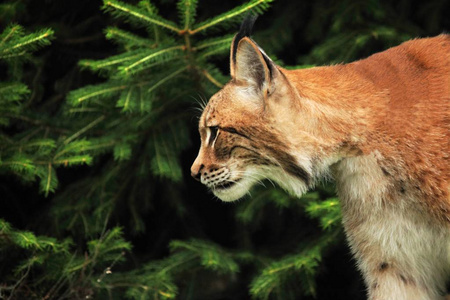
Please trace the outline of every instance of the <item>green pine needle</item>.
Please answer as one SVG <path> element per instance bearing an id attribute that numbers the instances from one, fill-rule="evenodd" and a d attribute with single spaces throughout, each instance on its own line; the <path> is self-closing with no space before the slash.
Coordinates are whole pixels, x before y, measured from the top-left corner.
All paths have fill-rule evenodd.
<path id="1" fill-rule="evenodd" d="M 54 34 L 53 29 L 45 29 L 23 36 L 22 36 L 22 31 L 20 26 L 16 25 L 8 28 L 1 36 L 0 49 L 0 59 L 4 59 L 8 58 L 24 56 L 27 53 L 32 52 L 42 47 L 50 44 L 50 41 Z"/>
<path id="2" fill-rule="evenodd" d="M 131 61 L 135 61 L 141 59 L 147 55 L 146 51 L 138 50 L 133 51 L 128 51 L 124 53 L 118 55 L 114 55 L 102 60 L 81 60 L 79 63 L 82 68 L 90 69 L 95 72 L 99 72 L 108 71 L 105 73 L 110 74 L 113 72 L 117 71 L 118 67 L 127 62 Z"/>
<path id="3" fill-rule="evenodd" d="M 315 218 L 319 218 L 321 226 L 324 230 L 326 230 L 337 227 L 341 225 L 341 217 L 339 199 L 335 198 L 331 198 L 324 201 L 319 202 L 315 201 L 311 201 L 306 207 L 306 211 L 310 216 Z"/>
<path id="4" fill-rule="evenodd" d="M 42 166 L 38 166 L 37 169 L 37 175 L 40 179 L 40 191 L 47 197 L 50 193 L 54 193 L 58 185 L 58 181 L 55 170 L 54 169 L 51 162 L 50 162 L 46 164 L 48 165 Z"/>
<path id="5" fill-rule="evenodd" d="M 68 94 L 67 99 L 68 103 L 74 106 L 78 105 L 83 102 L 91 101 L 99 99 L 106 99 L 112 96 L 117 94 L 128 87 L 121 82 L 107 82 L 103 84 L 93 85 L 89 85 L 79 89 L 72 91 Z"/>
<path id="6" fill-rule="evenodd" d="M 183 66 L 170 73 L 161 79 L 159 80 L 152 86 L 146 91 L 149 93 L 150 93 L 154 91 L 160 86 L 166 83 L 175 77 L 182 73 L 186 71 L 188 67 L 187 66 Z"/>
<path id="7" fill-rule="evenodd" d="M 224 36 L 207 39 L 204 40 L 194 47 L 193 46 L 193 51 L 197 51 L 206 49 L 209 51 L 213 50 L 216 46 L 217 47 L 221 48 L 226 45 L 229 49 L 234 36 L 235 35 L 226 35 Z"/>
<path id="8" fill-rule="evenodd" d="M 153 47 L 154 43 L 150 40 L 120 29 L 115 27 L 108 27 L 105 31 L 105 35 L 107 39 L 112 40 L 117 43 L 125 46 L 130 49 L 137 47 Z"/>
<path id="9" fill-rule="evenodd" d="M 6 103 L 7 102 L 18 101 L 23 99 L 26 95 L 30 94 L 30 91 L 26 85 L 22 83 L 18 82 L 0 82 L 0 104 L 2 104 L 0 109 L 5 109 L 2 107 L 9 105 L 11 105 Z"/>
<path id="10" fill-rule="evenodd" d="M 104 0 L 104 4 L 103 9 L 108 12 L 109 12 L 115 17 L 121 17 L 126 19 L 134 24 L 146 27 L 146 26 L 151 25 L 156 25 L 162 28 L 167 29 L 171 31 L 180 32 L 180 29 L 176 25 L 176 24 L 157 15 L 155 11 L 151 12 L 129 4 L 124 3 L 120 1 L 114 0 Z"/>
<path id="11" fill-rule="evenodd" d="M 116 144 L 114 147 L 113 153 L 114 155 L 114 159 L 117 161 L 129 160 L 131 157 L 132 153 L 132 149 L 129 143 L 121 143 L 120 144 Z"/>
<path id="12" fill-rule="evenodd" d="M 171 251 L 179 251 L 192 254 L 199 259 L 202 266 L 207 269 L 217 272 L 221 274 L 233 274 L 239 271 L 239 266 L 235 260 L 234 254 L 230 253 L 216 245 L 210 242 L 199 240 L 193 239 L 186 242 L 182 241 L 172 241 L 170 245 Z"/>
<path id="13" fill-rule="evenodd" d="M 204 32 L 209 29 L 217 27 L 219 25 L 223 27 L 227 27 L 233 24 L 240 22 L 245 14 L 249 12 L 261 14 L 268 9 L 269 5 L 273 0 L 252 0 L 248 2 L 235 8 L 220 15 L 200 23 L 196 25 L 194 29 L 189 33 L 194 34 L 201 32 Z"/>
<path id="14" fill-rule="evenodd" d="M 174 46 L 166 48 L 162 48 L 153 50 L 148 50 L 146 54 L 143 57 L 133 61 L 129 61 L 118 68 L 124 75 L 127 75 L 138 71 L 143 68 L 147 65 L 153 62 L 157 61 L 162 62 L 167 61 L 174 57 L 179 55 L 184 48 L 183 44 L 182 45 Z"/>
<path id="15" fill-rule="evenodd" d="M 177 4 L 178 11 L 180 18 L 181 22 L 183 25 L 184 31 L 188 31 L 194 23 L 195 22 L 197 3 L 198 5 L 198 0 L 179 0 Z"/>

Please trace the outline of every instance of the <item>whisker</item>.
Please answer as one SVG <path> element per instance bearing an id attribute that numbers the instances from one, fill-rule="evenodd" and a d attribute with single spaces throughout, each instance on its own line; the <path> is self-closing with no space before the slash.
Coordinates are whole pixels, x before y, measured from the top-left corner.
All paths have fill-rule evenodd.
<path id="1" fill-rule="evenodd" d="M 200 94 L 198 94 L 197 97 L 191 96 L 189 97 L 192 98 L 194 100 L 197 106 L 193 107 L 193 109 L 196 113 L 200 113 L 200 115 L 201 115 L 207 105 L 208 101 L 205 97 Z"/>
<path id="2" fill-rule="evenodd" d="M 208 99 L 204 96 L 202 94 L 198 93 L 198 95 L 197 93 L 198 99 L 194 98 L 199 106 L 201 110 L 204 110 L 207 105 L 208 101 Z"/>

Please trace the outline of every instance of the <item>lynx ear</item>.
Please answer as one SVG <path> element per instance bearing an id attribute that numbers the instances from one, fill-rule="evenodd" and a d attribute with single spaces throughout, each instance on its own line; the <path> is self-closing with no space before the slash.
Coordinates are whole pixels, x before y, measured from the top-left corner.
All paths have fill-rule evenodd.
<path id="1" fill-rule="evenodd" d="M 269 90 L 271 86 L 271 82 L 273 78 L 274 72 L 276 72 L 276 68 L 274 64 L 270 59 L 257 45 L 254 41 L 247 37 L 243 37 L 239 42 L 236 51 L 234 69 L 232 73 L 232 77 L 237 80 L 247 82 L 251 85 L 260 90 Z"/>
<path id="2" fill-rule="evenodd" d="M 276 77 L 279 72 L 275 65 L 271 60 L 264 52 L 250 37 L 251 32 L 257 16 L 253 15 L 248 15 L 242 23 L 239 31 L 235 36 L 231 45 L 230 58 L 230 69 L 231 77 L 236 80 L 245 82 L 252 86 L 256 90 L 265 94 L 270 93 L 272 86 L 272 80 Z"/>
<path id="3" fill-rule="evenodd" d="M 239 42 L 245 37 L 250 37 L 255 22 L 258 16 L 254 15 L 248 14 L 241 24 L 239 31 L 234 37 L 234 38 L 231 44 L 230 53 L 230 69 L 231 77 L 233 78 L 235 77 L 236 55 Z"/>

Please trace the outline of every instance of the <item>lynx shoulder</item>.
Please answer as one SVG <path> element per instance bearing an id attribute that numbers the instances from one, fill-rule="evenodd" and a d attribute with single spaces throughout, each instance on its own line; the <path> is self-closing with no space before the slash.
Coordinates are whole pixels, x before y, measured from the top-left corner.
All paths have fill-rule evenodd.
<path id="1" fill-rule="evenodd" d="M 412 40 L 354 63 L 298 70 L 287 70 L 277 66 L 249 36 L 253 20 L 246 20 L 233 41 L 230 53 L 231 81 L 211 98 L 200 119 L 201 148 L 191 170 L 193 176 L 211 189 L 216 196 L 225 201 L 234 201 L 244 196 L 255 183 L 261 180 L 270 179 L 292 194 L 300 196 L 322 178 L 332 176 L 336 181 L 342 208 L 343 222 L 348 241 L 367 284 L 369 299 L 427 300 L 444 299 L 446 283 L 450 277 L 450 36 L 444 34 L 436 37 Z"/>

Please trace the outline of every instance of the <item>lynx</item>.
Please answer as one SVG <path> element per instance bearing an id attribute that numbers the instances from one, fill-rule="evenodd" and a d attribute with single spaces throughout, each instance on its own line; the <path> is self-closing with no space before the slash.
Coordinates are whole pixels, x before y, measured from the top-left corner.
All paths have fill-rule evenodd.
<path id="1" fill-rule="evenodd" d="M 230 58 L 231 81 L 212 97 L 203 111 L 199 123 L 201 142 L 199 153 L 191 168 L 192 176 L 211 189 L 215 196 L 224 201 L 233 201 L 243 197 L 256 182 L 266 179 L 273 181 L 290 193 L 299 197 L 322 178 L 332 177 L 336 182 L 342 210 L 344 228 L 349 245 L 366 284 L 369 300 L 432 300 L 443 299 L 450 274 L 450 86 L 450 35 L 443 34 L 432 38 L 416 39 L 353 63 L 294 70 L 288 70 L 276 65 L 249 35 L 254 21 L 250 19 L 243 22 L 231 45 Z"/>

